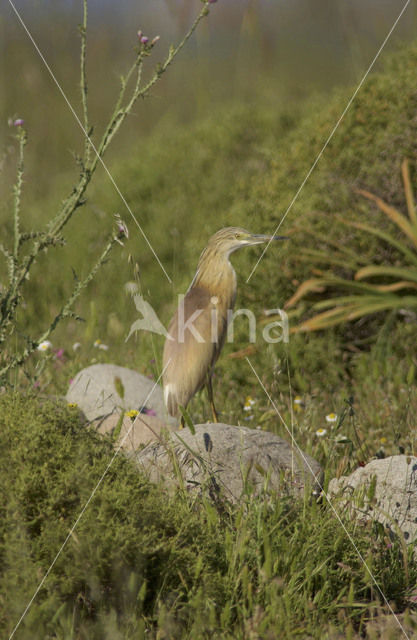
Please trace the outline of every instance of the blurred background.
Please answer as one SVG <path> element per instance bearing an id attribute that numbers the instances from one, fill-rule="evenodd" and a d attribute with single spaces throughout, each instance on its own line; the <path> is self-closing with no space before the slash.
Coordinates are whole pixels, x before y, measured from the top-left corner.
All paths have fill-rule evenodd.
<path id="1" fill-rule="evenodd" d="M 185 124 L 221 108 L 225 103 L 248 103 L 278 110 L 290 103 L 303 101 L 313 93 L 328 92 L 336 86 L 357 83 L 372 59 L 404 3 L 397 0 L 221 0 L 213 5 L 208 20 L 203 21 L 178 61 L 164 77 L 144 104 L 138 105 L 129 123 L 116 142 L 114 152 L 140 151 L 141 137 L 151 131 L 167 116 Z M 32 132 L 28 158 L 35 159 L 41 173 L 36 180 L 36 190 L 50 184 L 51 156 L 57 172 L 71 167 L 71 151 L 82 137 L 76 123 L 7 0 L 0 10 L 1 93 L 0 97 L 0 134 L 4 145 L 7 142 L 7 118 L 20 114 Z M 97 129 L 106 121 L 112 98 L 117 94 L 119 76 L 125 72 L 139 28 L 150 37 L 161 35 L 153 62 L 161 61 L 171 43 L 179 42 L 199 9 L 199 0 L 120 0 L 116 6 L 111 0 L 89 0 L 89 62 L 91 120 Z M 79 40 L 77 26 L 81 20 L 82 0 L 17 0 L 15 5 L 73 105 L 79 111 Z M 387 46 L 385 53 L 413 37 L 417 24 L 415 2 L 410 5 Z"/>
<path id="2" fill-rule="evenodd" d="M 69 349 L 72 342 L 99 338 L 115 347 L 109 359 L 144 370 L 152 358 L 159 364 L 162 344 L 150 342 L 150 336 L 137 335 L 125 345 L 124 340 L 138 314 L 124 287 L 132 279 L 167 324 L 178 292 L 186 290 L 208 237 L 223 225 L 247 226 L 256 232 L 272 232 L 405 3 L 392 0 L 220 0 L 210 5 L 210 13 L 147 98 L 138 102 L 104 159 L 173 281 L 169 284 L 102 168 L 88 192 L 86 206 L 79 210 L 64 232 L 68 244 L 39 259 L 28 286 L 24 313 L 20 313 L 20 335 L 42 331 L 67 298 L 73 285 L 74 273 L 84 278 L 101 252 L 113 224 L 113 214 L 120 213 L 130 227 L 130 241 L 114 255 L 76 305 L 85 323 L 70 322 L 57 328 L 55 341 Z M 0 8 L 0 184 L 1 190 L 0 219 L 2 241 L 12 242 L 12 186 L 15 180 L 17 145 L 9 119 L 23 118 L 28 132 L 21 221 L 25 230 L 41 229 L 54 215 L 79 176 L 74 155 L 83 151 L 83 134 L 8 1 Z M 395 71 L 377 89 L 380 110 L 371 123 L 375 103 L 369 78 L 352 108 L 282 228 L 285 233 L 297 224 L 307 229 L 312 222 L 299 216 L 318 210 L 349 211 L 352 203 L 344 199 L 350 182 L 379 190 L 385 178 L 383 195 L 390 199 L 401 189 L 397 156 L 385 161 L 392 149 L 404 153 L 397 140 L 412 141 L 405 114 L 414 83 Z M 200 0 L 118 0 L 89 0 L 87 59 L 90 119 L 94 127 L 93 140 L 97 142 L 118 97 L 121 77 L 134 59 L 138 29 L 150 38 L 160 35 L 145 70 L 145 80 L 165 57 L 171 44 L 180 42 L 201 8 Z M 81 0 L 19 0 L 14 4 L 75 110 L 81 116 L 79 65 Z M 258 311 L 282 304 L 310 272 L 308 260 L 294 268 L 294 256 L 307 241 L 299 235 L 290 246 L 268 254 L 249 284 L 244 283 L 257 258 L 256 251 L 241 252 L 233 259 L 240 279 L 238 305 L 255 304 Z M 417 16 L 415 3 L 409 5 L 373 70 L 383 70 L 392 52 L 407 46 L 416 34 Z M 7 279 L 4 263 L 0 265 L 0 283 Z M 299 383 L 308 386 L 312 371 L 306 368 L 306 379 Z M 277 364 L 277 354 L 271 352 L 268 366 Z M 396 125 L 384 141 L 387 124 Z M 377 155 L 382 165 L 371 173 Z M 245 332 L 237 348 L 246 346 Z M 378 140 L 380 151 L 372 150 Z"/>

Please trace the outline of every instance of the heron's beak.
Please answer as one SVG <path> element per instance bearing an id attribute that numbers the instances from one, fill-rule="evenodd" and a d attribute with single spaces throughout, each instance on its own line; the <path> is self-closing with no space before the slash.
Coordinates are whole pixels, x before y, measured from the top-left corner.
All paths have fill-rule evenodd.
<path id="1" fill-rule="evenodd" d="M 268 242 L 278 240 L 285 240 L 290 238 L 286 236 L 271 236 L 260 234 L 252 234 L 251 239 L 253 238 L 254 239 L 254 243 L 259 244 L 264 242 Z"/>

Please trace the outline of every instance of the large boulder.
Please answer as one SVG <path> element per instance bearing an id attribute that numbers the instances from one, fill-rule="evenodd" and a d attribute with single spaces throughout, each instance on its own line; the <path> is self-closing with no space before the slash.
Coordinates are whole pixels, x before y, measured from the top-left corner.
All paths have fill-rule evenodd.
<path id="1" fill-rule="evenodd" d="M 396 534 L 401 531 L 407 543 L 415 542 L 417 534 L 417 458 L 413 456 L 397 455 L 381 459 L 373 460 L 365 466 L 357 469 L 350 475 L 331 480 L 329 484 L 328 492 L 331 498 L 336 498 L 335 505 L 339 500 L 339 507 L 349 510 L 355 516 L 366 521 L 372 519 L 382 523 L 389 533 Z"/>
<path id="2" fill-rule="evenodd" d="M 80 371 L 73 380 L 66 395 L 67 403 L 75 403 L 83 412 L 88 420 L 92 421 L 113 413 L 119 413 L 131 410 L 140 410 L 149 411 L 151 415 L 156 415 L 162 422 L 175 423 L 168 415 L 164 404 L 162 390 L 160 386 L 148 378 L 132 370 L 112 364 L 95 364 Z"/>
<path id="3" fill-rule="evenodd" d="M 114 446 L 125 451 L 135 451 L 155 440 L 159 440 L 165 431 L 173 428 L 172 425 L 161 420 L 156 416 L 139 413 L 136 417 L 122 416 L 116 412 L 109 415 L 95 420 L 91 423 L 91 427 L 96 429 L 97 433 L 110 436 L 114 441 Z"/>
<path id="4" fill-rule="evenodd" d="M 309 456 L 300 452 L 278 436 L 269 432 L 224 424 L 207 424 L 195 425 L 195 435 L 188 428 L 170 433 L 168 438 L 152 443 L 140 451 L 132 454 L 140 467 L 155 482 L 164 482 L 171 488 L 183 483 L 190 492 L 205 490 L 211 495 L 221 495 L 233 502 L 238 502 L 247 489 L 257 494 L 271 491 L 286 494 L 302 493 L 307 486 L 310 491 L 320 492 L 317 482 L 322 482 L 322 470 L 319 464 Z"/>

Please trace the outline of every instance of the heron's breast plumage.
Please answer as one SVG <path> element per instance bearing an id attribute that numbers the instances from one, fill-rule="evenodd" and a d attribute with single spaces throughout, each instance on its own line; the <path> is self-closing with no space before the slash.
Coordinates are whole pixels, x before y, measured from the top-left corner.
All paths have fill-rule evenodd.
<path id="1" fill-rule="evenodd" d="M 227 266 L 210 281 L 197 275 L 173 317 L 168 330 L 168 337 L 165 342 L 163 358 L 164 373 L 163 377 L 165 400 L 170 415 L 178 415 L 178 405 L 186 406 L 192 397 L 205 383 L 218 357 L 225 340 L 228 320 L 228 311 L 233 309 L 236 295 L 236 275 L 228 260 Z"/>

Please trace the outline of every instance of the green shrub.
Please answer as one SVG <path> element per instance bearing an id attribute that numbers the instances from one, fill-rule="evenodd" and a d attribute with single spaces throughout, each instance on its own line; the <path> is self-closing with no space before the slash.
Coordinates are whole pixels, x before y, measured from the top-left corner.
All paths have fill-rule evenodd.
<path id="1" fill-rule="evenodd" d="M 247 638 L 250 631 L 265 639 L 280 630 L 280 637 L 318 637 L 328 624 L 360 626 L 384 606 L 348 536 L 348 530 L 387 598 L 401 611 L 406 603 L 407 589 L 414 584 L 416 570 L 410 551 L 405 559 L 400 543 L 388 549 L 383 534 L 344 519 L 344 528 L 329 509 L 308 500 L 261 500 L 248 493 L 240 507 L 212 503 L 203 496 L 167 495 L 163 488 L 150 485 L 124 455 L 113 456 L 112 444 L 81 425 L 78 410 L 58 403 L 17 394 L 0 396 L 0 513 L 0 623 L 3 634 L 10 634 L 47 571 L 54 564 L 22 622 L 17 638 L 134 638 L 147 636 L 158 638 Z M 89 503 L 89 499 L 107 468 L 107 473 Z M 61 553 L 57 556 L 70 530 L 74 529 Z"/>

